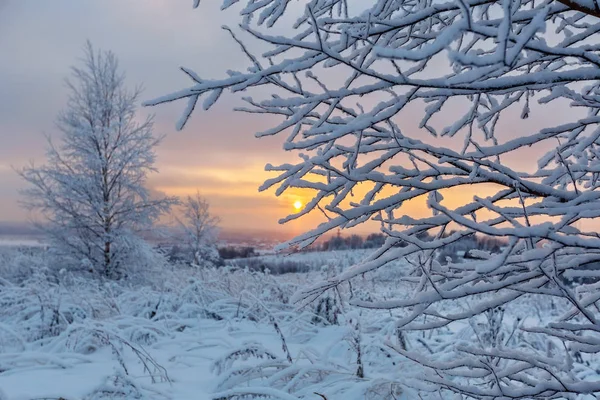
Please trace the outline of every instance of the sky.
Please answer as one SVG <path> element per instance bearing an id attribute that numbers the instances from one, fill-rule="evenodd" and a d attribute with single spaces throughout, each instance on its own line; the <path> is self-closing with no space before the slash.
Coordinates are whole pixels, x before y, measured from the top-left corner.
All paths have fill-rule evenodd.
<path id="1" fill-rule="evenodd" d="M 85 42 L 88 38 L 97 49 L 114 51 L 131 87 L 142 83 L 144 89 L 141 100 L 148 100 L 188 86 L 190 81 L 178 70 L 180 66 L 190 67 L 202 76 L 220 78 L 226 69 L 239 68 L 247 62 L 234 43 L 219 27 L 236 22 L 236 12 L 221 12 L 218 8 L 220 1 L 203 2 L 199 9 L 193 10 L 191 0 L 113 0 L 91 1 L 69 0 L 0 0 L 0 189 L 0 221 L 24 221 L 29 216 L 19 205 L 19 190 L 25 187 L 14 170 L 34 161 L 39 164 L 44 162 L 45 134 L 55 137 L 58 133 L 55 127 L 56 116 L 66 104 L 67 91 L 64 82 L 72 65 L 76 65 L 82 56 Z M 258 193 L 258 186 L 271 175 L 263 171 L 265 164 L 287 162 L 293 159 L 281 150 L 282 140 L 278 138 L 255 139 L 254 133 L 273 125 L 275 121 L 264 116 L 254 116 L 230 111 L 238 100 L 229 96 L 208 112 L 195 114 L 184 131 L 176 132 L 175 125 L 185 105 L 181 102 L 140 110 L 140 115 L 155 113 L 155 133 L 167 135 L 157 151 L 158 173 L 150 176 L 149 185 L 152 189 L 175 195 L 184 196 L 198 191 L 210 201 L 212 211 L 221 218 L 221 227 L 226 230 L 282 231 L 288 234 L 299 234 L 310 222 L 293 222 L 283 227 L 276 221 L 293 211 L 294 202 L 307 200 L 294 193 L 277 197 L 272 192 Z"/>
<path id="2" fill-rule="evenodd" d="M 193 69 L 198 75 L 209 78 L 223 78 L 227 69 L 242 69 L 248 62 L 231 38 L 221 29 L 221 25 L 235 25 L 238 19 L 237 10 L 219 11 L 221 0 L 204 1 L 198 9 L 192 9 L 192 0 L 0 0 L 0 222 L 27 221 L 28 215 L 19 205 L 19 190 L 25 186 L 14 170 L 34 161 L 38 164 L 44 163 L 45 135 L 56 136 L 55 119 L 66 103 L 67 91 L 63 81 L 69 74 L 69 68 L 80 60 L 86 40 L 90 40 L 96 48 L 113 51 L 119 59 L 130 86 L 142 84 L 145 89 L 140 100 L 149 100 L 189 86 L 190 81 L 178 68 L 183 66 Z M 263 115 L 251 115 L 231 112 L 234 106 L 241 103 L 236 97 L 223 97 L 209 112 L 196 111 L 184 130 L 176 133 L 175 125 L 185 106 L 185 101 L 140 110 L 140 117 L 149 113 L 155 114 L 155 132 L 166 136 L 156 153 L 159 173 L 150 176 L 148 184 L 152 190 L 182 196 L 199 192 L 208 199 L 214 214 L 221 218 L 221 227 L 227 231 L 281 232 L 288 236 L 297 235 L 317 225 L 322 217 L 314 214 L 281 226 L 278 220 L 293 212 L 294 202 L 310 200 L 301 193 L 293 192 L 276 197 L 273 191 L 258 193 L 258 187 L 271 175 L 263 170 L 266 163 L 277 164 L 295 161 L 298 156 L 282 151 L 283 137 L 255 138 L 254 133 L 273 126 L 279 120 Z M 551 105 L 543 110 L 541 118 L 533 117 L 525 121 L 509 117 L 502 120 L 499 126 L 508 139 L 529 133 L 542 122 L 548 126 L 565 121 L 561 105 Z M 535 158 L 522 153 L 511 155 L 514 165 L 523 171 L 535 167 Z M 457 205 L 471 199 L 480 189 L 461 188 L 450 200 Z M 414 216 L 425 211 L 423 206 L 417 204 L 405 211 Z M 448 123 L 459 114 L 445 114 Z M 372 224 L 362 232 L 377 228 Z"/>

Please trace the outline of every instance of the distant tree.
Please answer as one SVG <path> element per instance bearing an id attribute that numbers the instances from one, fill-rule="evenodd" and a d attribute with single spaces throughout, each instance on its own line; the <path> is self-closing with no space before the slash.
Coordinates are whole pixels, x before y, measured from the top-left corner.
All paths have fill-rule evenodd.
<path id="1" fill-rule="evenodd" d="M 363 246 L 363 238 L 357 234 L 353 234 L 347 239 L 348 245 L 350 249 L 361 249 Z"/>
<path id="2" fill-rule="evenodd" d="M 287 222 L 313 212 L 326 214 L 322 224 L 290 241 L 288 245 L 306 246 L 324 234 L 371 220 L 378 222 L 387 238 L 384 245 L 361 263 L 299 293 L 296 301 L 311 302 L 330 289 L 338 289 L 396 260 L 407 258 L 412 263 L 402 273 L 417 278 L 392 297 L 353 298 L 352 303 L 362 308 L 395 310 L 397 330 L 434 330 L 442 328 L 454 333 L 473 318 L 484 318 L 488 311 L 533 298 L 539 304 L 559 300 L 565 311 L 544 326 L 519 325 L 518 332 L 538 338 L 543 346 L 521 346 L 508 339 L 495 347 L 465 343 L 457 344 L 451 357 L 396 350 L 424 367 L 417 388 L 437 398 L 512 399 L 572 398 L 600 393 L 600 380 L 579 372 L 588 367 L 571 363 L 579 352 L 592 353 L 592 359 L 600 352 L 599 286 L 583 284 L 575 288 L 564 285 L 562 276 L 600 259 L 600 237 L 595 227 L 600 219 L 600 8 L 596 0 L 444 0 L 438 1 L 382 0 L 363 1 L 313 0 L 300 7 L 288 0 L 226 1 L 223 8 L 241 6 L 240 26 L 228 31 L 249 59 L 247 68 L 225 72 L 225 76 L 210 80 L 186 68 L 182 69 L 192 80 L 190 87 L 146 103 L 152 105 L 187 98 L 188 104 L 177 127 L 182 128 L 200 99 L 206 111 L 227 91 L 245 93 L 243 111 L 277 116 L 279 122 L 256 136 L 284 135 L 284 150 L 298 152 L 298 161 L 266 166 L 274 174 L 260 189 L 277 186 L 277 194 L 296 189 L 314 193 L 303 209 L 281 220 Z M 476 233 L 507 241 L 500 251 L 486 258 L 442 267 L 435 257 L 448 245 Z M 415 215 L 410 204 L 427 204 L 428 213 Z M 261 43 L 262 54 L 254 54 L 256 40 Z"/>
<path id="3" fill-rule="evenodd" d="M 336 235 L 331 237 L 330 239 L 323 243 L 323 250 L 327 251 L 338 250 L 344 250 L 348 249 L 348 244 L 344 237 L 341 236 L 341 231 L 340 233 L 339 229 Z"/>
<path id="4" fill-rule="evenodd" d="M 372 233 L 367 236 L 364 242 L 363 248 L 364 247 L 365 249 L 372 248 L 378 248 L 382 246 L 385 242 L 385 235 L 380 233 Z"/>
<path id="5" fill-rule="evenodd" d="M 148 173 L 156 171 L 154 150 L 161 140 L 152 135 L 153 122 L 151 116 L 139 122 L 136 116 L 136 103 L 140 90 L 129 90 L 125 87 L 123 74 L 119 71 L 117 57 L 111 52 L 95 51 L 88 41 L 82 66 L 72 68 L 72 78 L 66 81 L 70 93 L 66 110 L 59 115 L 57 125 L 62 134 L 60 146 L 56 146 L 48 139 L 47 164 L 39 167 L 33 164 L 19 171 L 20 175 L 32 186 L 23 192 L 26 196 L 24 203 L 41 214 L 47 221 L 40 226 L 49 234 L 54 248 L 64 260 L 88 265 L 106 278 L 119 278 L 126 264 L 135 263 L 139 258 L 139 251 L 148 247 L 140 238 L 139 234 L 148 228 L 177 201 L 173 198 L 153 199 L 145 185 Z"/>
<path id="6" fill-rule="evenodd" d="M 253 247 L 243 247 L 225 246 L 227 247 L 222 247 L 218 249 L 219 256 L 225 260 L 229 259 L 246 258 L 254 257 L 259 255 Z"/>
<path id="7" fill-rule="evenodd" d="M 182 211 L 179 223 L 184 232 L 184 240 L 191 253 L 193 263 L 199 266 L 203 265 L 207 262 L 212 263 L 218 261 L 219 255 L 215 245 L 218 229 L 219 217 L 212 215 L 209 210 L 209 202 L 197 192 L 192 196 L 188 196 L 182 203 Z"/>

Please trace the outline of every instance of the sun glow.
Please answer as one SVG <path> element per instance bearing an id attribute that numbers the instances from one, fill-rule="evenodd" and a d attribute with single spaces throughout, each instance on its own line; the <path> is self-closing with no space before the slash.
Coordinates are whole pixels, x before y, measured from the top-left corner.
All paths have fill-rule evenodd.
<path id="1" fill-rule="evenodd" d="M 299 210 L 301 209 L 303 205 L 301 201 L 300 200 L 296 200 L 293 205 L 295 210 Z"/>

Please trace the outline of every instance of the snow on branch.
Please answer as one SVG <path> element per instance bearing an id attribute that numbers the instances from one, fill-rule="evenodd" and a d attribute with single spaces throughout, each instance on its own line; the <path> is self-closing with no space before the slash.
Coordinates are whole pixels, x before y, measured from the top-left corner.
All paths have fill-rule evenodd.
<path id="1" fill-rule="evenodd" d="M 188 72 L 195 82 L 190 87 L 144 103 L 152 106 L 181 99 L 190 101 L 178 128 L 185 126 L 200 96 L 208 107 L 227 92 L 271 93 L 260 99 L 245 95 L 246 106 L 239 111 L 279 116 L 281 122 L 257 136 L 286 134 L 284 150 L 298 155 L 298 162 L 266 166 L 274 175 L 260 189 L 275 188 L 277 196 L 293 188 L 313 193 L 303 210 L 281 219 L 284 223 L 314 211 L 326 213 L 328 220 L 282 246 L 306 246 L 325 233 L 375 220 L 388 238 L 384 246 L 366 259 L 334 277 L 298 292 L 294 299 L 302 305 L 399 259 L 407 259 L 409 267 L 401 272 L 411 285 L 393 298 L 351 299 L 354 305 L 370 309 L 389 309 L 396 313 L 399 330 L 432 330 L 470 321 L 522 298 L 558 299 L 570 309 L 549 328 L 536 328 L 547 344 L 562 341 L 569 356 L 597 349 L 596 341 L 572 332 L 580 329 L 598 332 L 598 287 L 590 270 L 600 269 L 600 236 L 593 227 L 600 215 L 600 119 L 599 6 L 594 1 L 472 0 L 441 1 L 383 0 L 353 4 L 340 0 L 315 0 L 299 11 L 285 0 L 243 1 L 241 25 L 231 34 L 248 58 L 251 66 L 220 79 L 207 79 Z M 490 348 L 456 348 L 465 364 L 447 368 L 441 360 L 412 358 L 434 370 L 421 390 L 448 390 L 472 398 L 553 398 L 598 392 L 597 382 L 582 382 L 559 365 L 566 353 L 552 352 L 546 357 L 532 358 L 542 349 Z M 458 262 L 442 257 L 446 249 L 471 234 L 503 241 L 504 245 L 478 258 Z M 282 15 L 297 12 L 295 25 L 276 34 L 269 33 Z M 268 49 L 256 55 L 249 44 L 258 40 Z M 415 214 L 415 203 L 427 211 Z M 573 288 L 576 276 L 584 282 Z M 237 2 L 224 1 L 223 9 Z"/>

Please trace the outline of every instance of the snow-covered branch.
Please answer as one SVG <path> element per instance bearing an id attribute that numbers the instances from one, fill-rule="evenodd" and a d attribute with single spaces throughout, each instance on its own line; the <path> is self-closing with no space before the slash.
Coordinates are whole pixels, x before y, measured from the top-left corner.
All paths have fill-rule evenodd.
<path id="1" fill-rule="evenodd" d="M 574 289 L 568 275 L 600 265 L 600 237 L 592 227 L 599 217 L 600 153 L 600 74 L 598 6 L 594 1 L 472 0 L 441 1 L 385 0 L 353 4 L 340 0 L 313 0 L 300 10 L 292 31 L 277 35 L 267 33 L 285 13 L 299 10 L 287 0 L 247 1 L 241 5 L 242 24 L 232 35 L 249 59 L 250 66 L 220 79 L 204 79 L 185 68 L 194 83 L 188 88 L 144 103 L 149 106 L 187 98 L 189 103 L 178 126 L 182 129 L 201 97 L 207 110 L 225 92 L 271 92 L 259 100 L 246 95 L 247 106 L 239 111 L 279 116 L 282 122 L 256 136 L 287 134 L 283 150 L 300 153 L 298 162 L 266 167 L 275 174 L 260 189 L 275 187 L 277 196 L 290 189 L 303 189 L 313 196 L 304 209 L 281 220 L 285 223 L 315 210 L 327 212 L 329 218 L 318 227 L 289 241 L 285 246 L 306 246 L 325 233 L 377 220 L 388 239 L 385 245 L 363 261 L 335 277 L 299 292 L 295 299 L 303 304 L 402 257 L 411 260 L 413 268 L 400 272 L 414 280 L 411 289 L 387 299 L 352 300 L 358 307 L 391 309 L 399 313 L 397 327 L 404 329 L 437 329 L 476 317 L 521 298 L 557 299 L 571 309 L 551 330 L 535 331 L 549 341 L 561 339 L 570 353 L 597 348 L 562 325 L 567 321 L 597 328 L 597 285 L 588 280 Z M 555 364 L 565 355 L 556 353 L 546 358 L 529 357 L 540 349 L 475 350 L 457 349 L 469 362 L 451 372 L 465 379 L 458 382 L 437 372 L 427 378 L 436 390 L 451 390 L 472 398 L 551 398 L 598 391 L 597 382 L 581 382 Z M 444 248 L 470 234 L 494 237 L 506 241 L 502 249 L 462 263 L 438 259 Z M 269 48 L 260 55 L 252 53 L 250 44 L 258 41 Z M 429 215 L 415 216 L 411 204 L 428 208 Z M 441 363 L 433 359 L 432 369 L 443 369 Z M 468 368 L 480 368 L 486 372 L 476 375 Z M 226 1 L 225 8 L 237 2 Z"/>

